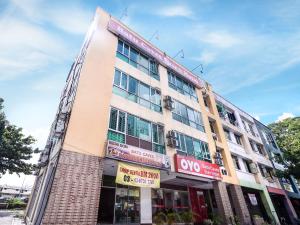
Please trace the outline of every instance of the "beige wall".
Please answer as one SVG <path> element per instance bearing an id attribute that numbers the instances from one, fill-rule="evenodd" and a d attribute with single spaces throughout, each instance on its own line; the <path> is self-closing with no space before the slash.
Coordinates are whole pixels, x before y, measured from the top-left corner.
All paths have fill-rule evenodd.
<path id="1" fill-rule="evenodd" d="M 104 152 L 106 140 L 106 132 L 108 128 L 108 124 L 109 106 L 112 93 L 112 82 L 114 71 L 115 55 L 117 44 L 117 39 L 113 34 L 107 31 L 106 27 L 109 20 L 109 15 L 98 8 L 95 19 L 97 25 L 89 47 L 87 53 L 82 70 L 77 91 L 65 139 L 63 145 L 63 149 L 99 156 L 104 156 Z"/>
<path id="2" fill-rule="evenodd" d="M 224 150 L 224 158 L 225 166 L 229 173 L 229 176 L 223 176 L 224 182 L 237 183 L 236 175 L 227 145 L 223 131 L 220 120 L 217 114 L 213 93 L 209 91 L 212 113 L 207 112 L 203 101 L 201 89 L 197 89 L 197 94 L 199 99 L 199 103 L 168 87 L 168 80 L 167 69 L 159 65 L 160 82 L 132 66 L 116 57 L 117 37 L 106 29 L 110 16 L 98 8 L 95 20 L 97 24 L 94 35 L 90 44 L 83 67 L 75 100 L 65 140 L 63 144 L 63 149 L 99 156 L 105 156 L 105 146 L 107 139 L 110 106 L 115 107 L 119 109 L 156 123 L 160 122 L 164 124 L 165 134 L 170 130 L 175 130 L 208 143 L 212 158 L 215 153 L 215 144 L 210 129 L 208 116 L 216 121 L 217 127 L 219 131 L 220 141 L 216 144 Z M 205 133 L 174 120 L 170 111 L 163 108 L 163 114 L 148 109 L 140 105 L 125 99 L 123 97 L 112 94 L 113 77 L 115 67 L 143 82 L 151 86 L 161 90 L 162 97 L 168 95 L 196 110 L 201 112 L 203 121 L 205 128 Z M 174 171 L 174 165 L 173 161 L 176 150 L 166 146 L 167 152 L 171 159 L 172 171 Z"/>

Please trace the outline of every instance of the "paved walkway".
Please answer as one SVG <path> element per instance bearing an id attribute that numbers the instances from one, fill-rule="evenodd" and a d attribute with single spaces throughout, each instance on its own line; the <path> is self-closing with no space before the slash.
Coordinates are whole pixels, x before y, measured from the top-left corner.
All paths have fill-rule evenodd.
<path id="1" fill-rule="evenodd" d="M 3 225 L 24 225 L 22 217 L 23 215 L 23 210 L 0 210 L 0 224 Z"/>

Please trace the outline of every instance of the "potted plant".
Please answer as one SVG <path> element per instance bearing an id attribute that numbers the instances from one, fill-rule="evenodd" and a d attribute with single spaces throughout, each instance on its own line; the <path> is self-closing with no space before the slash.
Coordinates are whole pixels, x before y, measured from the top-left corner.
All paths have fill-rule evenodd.
<path id="1" fill-rule="evenodd" d="M 164 225 L 166 222 L 166 214 L 162 212 L 158 212 L 154 217 L 153 219 L 153 223 L 157 225 Z"/>
<path id="2" fill-rule="evenodd" d="M 194 215 L 192 211 L 185 211 L 187 212 L 182 212 L 180 215 L 181 221 L 186 225 L 192 224 L 194 220 L 194 216 L 193 218 Z"/>

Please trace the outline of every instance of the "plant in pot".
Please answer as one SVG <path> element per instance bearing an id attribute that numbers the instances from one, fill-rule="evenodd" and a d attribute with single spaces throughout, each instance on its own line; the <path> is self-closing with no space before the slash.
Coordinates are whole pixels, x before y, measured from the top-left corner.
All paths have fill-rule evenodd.
<path id="1" fill-rule="evenodd" d="M 220 216 L 218 214 L 212 213 L 210 217 L 210 218 L 213 223 L 211 224 L 216 225 L 221 225 L 223 221 L 222 220 Z"/>
<path id="2" fill-rule="evenodd" d="M 167 218 L 166 214 L 162 212 L 158 212 L 153 218 L 153 223 L 157 225 L 164 225 L 166 223 L 167 219 Z"/>
<path id="3" fill-rule="evenodd" d="M 180 219 L 178 214 L 174 212 L 170 212 L 166 214 L 166 221 L 167 225 L 172 225 L 176 223 L 176 222 L 180 222 Z"/>
<path id="4" fill-rule="evenodd" d="M 192 224 L 194 221 L 194 215 L 192 211 L 188 211 L 180 213 L 180 217 L 182 222 L 186 224 L 184 225 Z"/>

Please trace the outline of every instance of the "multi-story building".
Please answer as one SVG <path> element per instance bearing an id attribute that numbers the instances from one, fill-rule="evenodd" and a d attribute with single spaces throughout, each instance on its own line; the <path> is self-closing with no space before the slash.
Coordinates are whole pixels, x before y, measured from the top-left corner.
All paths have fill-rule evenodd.
<path id="1" fill-rule="evenodd" d="M 283 208 L 287 208 L 290 218 L 300 216 L 300 195 L 299 188 L 295 179 L 291 176 L 288 178 L 280 178 L 279 181 L 284 192 L 278 190 L 271 195 L 272 201 L 275 206 L 278 214 L 283 214 L 284 212 Z M 284 166 L 278 162 L 281 157 L 282 160 L 282 152 L 278 146 L 272 133 L 270 129 L 259 121 L 255 120 L 255 123 L 258 128 L 258 130 L 266 150 L 275 170 L 280 171 L 284 171 Z"/>
<path id="2" fill-rule="evenodd" d="M 265 126 L 243 111 L 229 102 L 219 95 L 215 93 L 219 114 L 222 119 L 223 127 L 232 156 L 237 173 L 238 178 L 244 194 L 248 207 L 249 211 L 252 216 L 258 214 L 266 219 L 271 218 L 278 222 L 283 221 L 294 224 L 296 216 L 293 208 L 283 189 L 279 179 L 276 176 L 275 169 L 283 170 L 284 166 L 272 160 L 274 154 L 281 154 L 278 148 L 270 130 Z M 250 196 L 255 197 L 257 200 L 254 205 Z"/>
<path id="3" fill-rule="evenodd" d="M 26 214 L 26 224 L 153 224 L 159 214 L 173 212 L 182 217 L 189 211 L 193 212 L 194 222 L 200 224 L 212 215 L 221 219 L 223 224 L 234 224 L 237 219 L 243 224 L 251 224 L 259 215 L 266 220 L 274 219 L 279 220 L 266 187 L 281 188 L 276 178 L 270 181 L 268 176 L 264 177 L 255 166 L 258 162 L 263 171 L 272 175 L 272 164 L 265 154 L 264 146 L 252 118 L 213 92 L 211 86 L 120 22 L 112 17 L 101 9 L 97 9 L 95 17 L 79 55 L 73 65 L 66 81 L 59 106 L 45 149 L 40 158 L 40 167 Z M 228 122 L 220 119 L 219 110 L 215 99 L 233 114 L 228 111 Z M 242 128 L 244 121 L 252 125 L 253 134 Z M 251 142 L 256 150 L 251 150 Z M 242 169 L 236 168 L 239 163 Z M 236 143 L 229 141 L 231 137 Z"/>
<path id="4" fill-rule="evenodd" d="M 27 198 L 29 197 L 31 192 L 31 188 L 27 187 L 16 186 L 8 185 L 0 185 L 0 197 L 7 198 Z"/>

